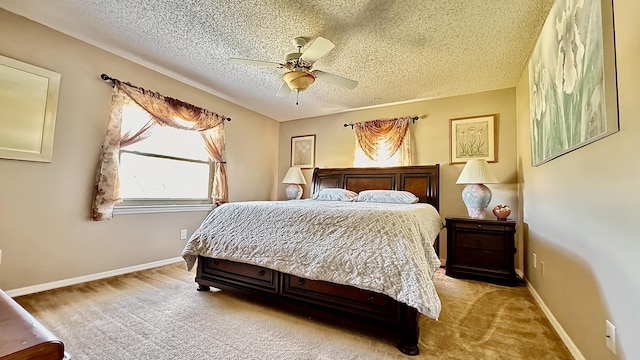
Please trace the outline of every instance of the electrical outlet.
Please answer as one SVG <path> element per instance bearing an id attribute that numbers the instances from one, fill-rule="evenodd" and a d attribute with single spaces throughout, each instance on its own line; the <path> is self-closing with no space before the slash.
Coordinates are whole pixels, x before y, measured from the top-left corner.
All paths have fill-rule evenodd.
<path id="1" fill-rule="evenodd" d="M 532 254 L 533 260 L 533 268 L 536 269 L 537 267 L 537 257 L 536 253 L 534 253 Z"/>
<path id="2" fill-rule="evenodd" d="M 605 342 L 608 349 L 614 354 L 616 354 L 615 348 L 616 348 L 615 330 L 615 326 L 610 322 L 606 319 L 606 338 Z"/>
<path id="3" fill-rule="evenodd" d="M 541 275 L 543 278 L 545 274 L 544 263 L 542 260 L 540 263 L 540 269 Z"/>
<path id="4" fill-rule="evenodd" d="M 182 240 L 186 240 L 187 238 L 187 229 L 181 229 L 180 232 L 180 239 Z"/>

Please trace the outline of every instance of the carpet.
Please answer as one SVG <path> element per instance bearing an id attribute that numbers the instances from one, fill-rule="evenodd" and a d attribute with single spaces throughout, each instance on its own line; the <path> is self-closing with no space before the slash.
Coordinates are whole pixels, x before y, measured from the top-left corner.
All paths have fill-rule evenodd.
<path id="1" fill-rule="evenodd" d="M 435 275 L 435 283 L 442 302 L 442 312 L 438 321 L 420 316 L 420 356 L 406 357 L 395 348 L 396 340 L 372 335 L 312 320 L 221 291 L 197 292 L 193 274 L 186 271 L 183 263 L 166 266 L 21 297 L 15 299 L 63 341 L 73 360 L 94 359 L 178 360 L 203 359 L 311 359 L 319 360 L 370 359 L 573 359 L 525 287 L 512 288 L 447 277 L 441 268 Z"/>

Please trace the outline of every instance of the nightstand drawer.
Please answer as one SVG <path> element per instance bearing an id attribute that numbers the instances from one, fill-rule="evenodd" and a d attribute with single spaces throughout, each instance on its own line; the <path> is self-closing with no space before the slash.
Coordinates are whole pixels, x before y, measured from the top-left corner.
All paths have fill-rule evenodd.
<path id="1" fill-rule="evenodd" d="M 505 225 L 490 224 L 474 222 L 475 223 L 465 222 L 456 222 L 454 226 L 458 229 L 471 229 L 478 230 L 495 231 L 499 231 L 501 232 L 507 230 Z"/>
<path id="2" fill-rule="evenodd" d="M 476 232 L 467 232 L 458 230 L 457 235 L 457 247 L 500 251 L 500 252 L 504 251 L 504 239 L 501 234 Z"/>
<path id="3" fill-rule="evenodd" d="M 457 261 L 460 265 L 464 264 L 485 267 L 498 268 L 502 268 L 506 265 L 504 253 L 500 251 L 493 251 L 477 249 L 461 248 L 456 248 L 455 255 Z"/>

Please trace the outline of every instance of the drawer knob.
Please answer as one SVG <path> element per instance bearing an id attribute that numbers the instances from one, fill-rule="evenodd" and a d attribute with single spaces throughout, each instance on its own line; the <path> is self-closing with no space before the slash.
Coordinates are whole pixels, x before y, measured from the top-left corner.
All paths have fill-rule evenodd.
<path id="1" fill-rule="evenodd" d="M 258 272 L 258 276 L 264 276 L 266 272 L 264 271 L 266 270 L 261 270 Z"/>
<path id="2" fill-rule="evenodd" d="M 303 279 L 299 279 L 299 281 L 297 283 L 298 286 L 303 286 L 305 284 L 305 280 Z"/>
<path id="3" fill-rule="evenodd" d="M 375 301 L 376 297 L 377 296 L 373 294 L 368 297 L 368 301 L 373 302 Z"/>
<path id="4" fill-rule="evenodd" d="M 219 265 L 219 261 L 218 260 L 214 260 L 213 263 L 215 266 Z"/>
<path id="5" fill-rule="evenodd" d="M 477 224 L 477 228 L 482 228 L 482 224 Z"/>

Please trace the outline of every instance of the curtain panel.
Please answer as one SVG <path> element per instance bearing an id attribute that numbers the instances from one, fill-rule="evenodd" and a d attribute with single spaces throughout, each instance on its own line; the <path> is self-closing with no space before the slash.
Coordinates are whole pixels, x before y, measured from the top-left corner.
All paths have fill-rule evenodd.
<path id="1" fill-rule="evenodd" d="M 380 154 L 379 147 L 384 145 L 388 150 L 389 158 L 398 152 L 400 166 L 411 166 L 411 150 L 409 126 L 412 117 L 405 117 L 403 118 L 373 120 L 354 124 L 356 140 L 356 148 L 360 148 L 369 159 L 376 161 L 384 159 L 379 159 Z"/>
<path id="2" fill-rule="evenodd" d="M 228 189 L 227 185 L 224 134 L 224 124 L 226 117 L 211 111 L 147 90 L 113 79 L 113 89 L 111 110 L 105 138 L 100 155 L 96 178 L 95 193 L 92 209 L 92 217 L 93 221 L 110 220 L 113 216 L 113 209 L 116 204 L 123 201 L 119 196 L 119 153 L 121 148 L 131 145 L 148 137 L 152 127 L 156 125 L 169 126 L 183 130 L 200 131 L 210 157 L 215 163 L 213 178 L 212 198 L 218 204 L 228 201 Z M 136 132 L 130 131 L 121 135 L 122 113 L 123 107 L 133 103 L 137 104 L 151 115 L 152 122 L 146 124 Z"/>
<path id="3" fill-rule="evenodd" d="M 216 204 L 220 204 L 228 202 L 228 189 L 226 179 L 226 155 L 223 122 L 222 124 L 211 129 L 199 132 L 203 138 L 208 153 L 210 158 L 214 163 L 214 175 L 212 181 L 212 195 Z"/>

